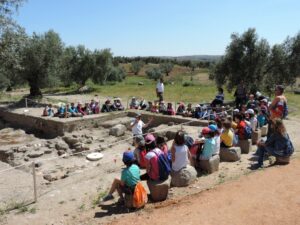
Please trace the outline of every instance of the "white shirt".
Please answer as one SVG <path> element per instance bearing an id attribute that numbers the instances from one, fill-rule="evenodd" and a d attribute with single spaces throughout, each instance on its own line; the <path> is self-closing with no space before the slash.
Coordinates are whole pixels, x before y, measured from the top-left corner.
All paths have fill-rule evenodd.
<path id="1" fill-rule="evenodd" d="M 158 93 L 163 93 L 164 91 L 164 84 L 160 82 L 158 82 L 156 88 Z"/>
<path id="2" fill-rule="evenodd" d="M 132 127 L 132 131 L 133 135 L 142 135 L 143 133 L 142 129 L 145 124 L 144 123 L 142 120 L 140 120 Z"/>
<path id="3" fill-rule="evenodd" d="M 180 146 L 174 145 L 175 149 L 175 160 L 176 161 L 172 162 L 172 170 L 174 171 L 178 171 L 183 168 L 187 166 L 189 161 L 188 158 L 188 147 L 185 145 Z"/>
<path id="4" fill-rule="evenodd" d="M 250 120 L 250 124 L 253 132 L 254 131 L 255 131 L 257 127 L 258 122 L 256 117 L 252 117 Z"/>
<path id="5" fill-rule="evenodd" d="M 220 150 L 220 146 L 221 140 L 220 139 L 220 135 L 218 135 L 214 137 L 216 145 L 215 146 L 213 153 L 213 155 L 215 155 L 219 154 Z"/>

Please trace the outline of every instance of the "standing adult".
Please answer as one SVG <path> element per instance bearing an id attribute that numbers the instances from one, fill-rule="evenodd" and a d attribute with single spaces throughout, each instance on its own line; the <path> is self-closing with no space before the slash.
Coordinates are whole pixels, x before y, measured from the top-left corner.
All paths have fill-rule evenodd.
<path id="1" fill-rule="evenodd" d="M 137 136 L 143 135 L 143 128 L 147 128 L 151 123 L 153 120 L 153 118 L 149 118 L 151 119 L 145 124 L 141 119 L 141 114 L 137 114 L 137 115 L 134 121 L 130 124 L 132 131 L 132 133 L 134 137 Z"/>
<path id="2" fill-rule="evenodd" d="M 163 99 L 164 89 L 164 85 L 163 81 L 164 82 L 163 78 L 160 78 L 156 86 L 156 91 L 157 97 L 158 97 L 160 102 L 163 101 L 164 97 Z"/>
<path id="3" fill-rule="evenodd" d="M 284 86 L 282 85 L 277 85 L 275 89 L 275 97 L 269 107 L 270 115 L 270 119 L 272 120 L 276 118 L 278 118 L 282 119 L 282 118 L 286 117 L 287 113 L 287 100 L 283 93 L 284 93 Z"/>
<path id="4" fill-rule="evenodd" d="M 236 108 L 240 109 L 242 105 L 246 103 L 247 95 L 246 89 L 243 81 L 241 81 L 239 85 L 238 85 L 236 90 L 234 94 L 235 98 Z"/>

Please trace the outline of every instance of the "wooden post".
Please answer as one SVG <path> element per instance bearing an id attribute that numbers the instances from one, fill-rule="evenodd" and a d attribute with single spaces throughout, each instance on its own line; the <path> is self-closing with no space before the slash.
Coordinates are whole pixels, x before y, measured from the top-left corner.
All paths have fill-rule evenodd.
<path id="1" fill-rule="evenodd" d="M 32 167 L 33 179 L 34 193 L 34 201 L 36 204 L 37 200 L 37 194 L 36 179 L 36 175 L 35 166 L 35 162 L 32 162 Z"/>

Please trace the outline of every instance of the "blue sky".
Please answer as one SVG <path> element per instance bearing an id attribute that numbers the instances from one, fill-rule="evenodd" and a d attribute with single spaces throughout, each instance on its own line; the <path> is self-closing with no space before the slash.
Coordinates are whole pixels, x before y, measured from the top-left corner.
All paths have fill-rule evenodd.
<path id="1" fill-rule="evenodd" d="M 91 49 L 111 48 L 114 55 L 131 56 L 146 56 L 150 55 L 161 56 L 171 56 L 205 54 L 212 55 L 224 53 L 226 46 L 230 41 L 230 35 L 234 32 L 242 33 L 250 27 L 256 28 L 259 36 L 267 39 L 270 44 L 280 43 L 288 36 L 293 36 L 300 31 L 300 0 L 294 0 L 27 0 L 19 10 L 16 20 L 30 33 L 34 32 L 41 33 L 51 29 L 57 31 L 66 45 L 75 45 L 82 44 Z"/>

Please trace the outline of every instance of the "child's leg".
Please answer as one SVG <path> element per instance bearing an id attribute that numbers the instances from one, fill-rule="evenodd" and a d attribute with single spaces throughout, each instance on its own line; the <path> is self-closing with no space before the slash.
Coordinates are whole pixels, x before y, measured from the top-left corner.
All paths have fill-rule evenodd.
<path id="1" fill-rule="evenodd" d="M 115 178 L 113 182 L 110 190 L 109 193 L 111 196 L 117 189 L 118 191 L 118 188 L 121 183 L 121 181 L 119 179 Z"/>

